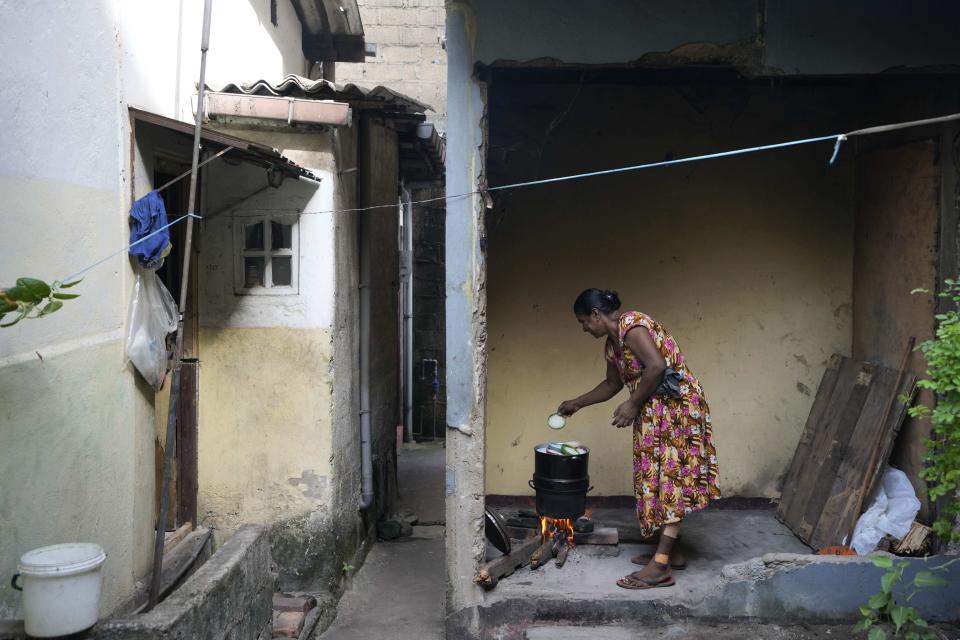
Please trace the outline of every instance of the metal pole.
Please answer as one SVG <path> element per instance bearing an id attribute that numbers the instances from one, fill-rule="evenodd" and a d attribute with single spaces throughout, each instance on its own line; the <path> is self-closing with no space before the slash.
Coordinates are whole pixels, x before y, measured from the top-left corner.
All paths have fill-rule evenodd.
<path id="1" fill-rule="evenodd" d="M 172 473 L 172 459 L 180 389 L 180 379 L 184 322 L 187 299 L 194 219 L 190 217 L 187 222 L 184 250 L 179 305 L 179 316 L 176 337 L 164 454 L 164 466 L 159 515 L 157 521 L 152 575 L 146 612 L 158 604 L 167 512 L 169 508 L 169 495 Z M 206 58 L 209 42 L 212 0 L 205 0 L 201 49 L 201 58 L 197 108 L 195 123 L 188 206 L 188 213 L 194 213 L 204 105 Z"/>

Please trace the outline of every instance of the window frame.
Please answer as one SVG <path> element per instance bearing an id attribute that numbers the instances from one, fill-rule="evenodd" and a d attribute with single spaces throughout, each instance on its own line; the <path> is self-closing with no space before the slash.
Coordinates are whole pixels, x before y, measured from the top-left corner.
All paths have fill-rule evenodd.
<path id="1" fill-rule="evenodd" d="M 276 214 L 247 217 L 236 217 L 234 221 L 234 289 L 236 295 L 299 295 L 299 216 L 295 214 Z M 246 287 L 244 263 L 246 257 L 264 257 L 264 286 Z M 291 257 L 291 285 L 273 285 L 272 280 L 272 265 L 274 257 Z M 291 245 L 289 249 L 272 249 L 272 222 L 290 226 Z M 247 249 L 245 241 L 245 227 L 263 223 L 263 249 Z"/>

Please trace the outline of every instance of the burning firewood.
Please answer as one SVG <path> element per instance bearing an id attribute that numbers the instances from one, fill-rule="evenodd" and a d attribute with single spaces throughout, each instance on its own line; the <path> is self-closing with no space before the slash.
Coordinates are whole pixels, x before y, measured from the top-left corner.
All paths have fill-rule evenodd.
<path id="1" fill-rule="evenodd" d="M 556 557 L 555 564 L 558 568 L 562 567 L 566 561 L 569 551 L 569 545 L 565 544 L 561 546 L 561 547 Z"/>
<path id="2" fill-rule="evenodd" d="M 518 568 L 529 562 L 531 555 L 541 544 L 540 537 L 532 537 L 515 546 L 509 555 L 502 556 L 482 565 L 474 581 L 485 589 L 493 589 L 500 579 L 511 574 Z"/>
<path id="3" fill-rule="evenodd" d="M 536 569 L 547 563 L 547 561 L 553 557 L 553 539 L 548 538 L 548 539 L 538 546 L 530 557 L 530 565 L 531 569 Z"/>

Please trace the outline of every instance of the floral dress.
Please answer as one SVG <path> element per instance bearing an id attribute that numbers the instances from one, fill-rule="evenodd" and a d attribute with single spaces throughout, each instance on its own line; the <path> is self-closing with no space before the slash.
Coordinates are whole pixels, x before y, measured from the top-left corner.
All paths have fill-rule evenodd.
<path id="1" fill-rule="evenodd" d="M 619 321 L 619 341 L 608 339 L 605 348 L 605 358 L 616 365 L 623 382 L 632 393 L 642 377 L 643 366 L 624 341 L 628 331 L 640 327 L 646 329 L 668 366 L 680 375 L 680 398 L 656 391 L 643 406 L 634 423 L 633 443 L 634 453 L 634 482 L 637 511 L 643 537 L 649 537 L 660 526 L 679 523 L 685 515 L 703 508 L 720 496 L 716 453 L 712 437 L 711 415 L 700 384 L 689 370 L 676 342 L 660 323 L 639 311 L 624 312 Z"/>

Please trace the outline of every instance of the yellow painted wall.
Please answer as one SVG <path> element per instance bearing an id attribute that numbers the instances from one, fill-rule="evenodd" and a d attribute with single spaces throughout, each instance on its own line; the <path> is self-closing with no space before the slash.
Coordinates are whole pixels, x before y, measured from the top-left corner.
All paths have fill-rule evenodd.
<path id="1" fill-rule="evenodd" d="M 200 380 L 199 479 L 200 491 L 198 509 L 202 524 L 216 527 L 219 539 L 227 538 L 242 523 L 264 523 L 321 509 L 330 472 L 332 382 L 328 372 L 332 356 L 332 335 L 328 329 L 244 328 L 218 329 L 202 328 L 200 334 L 202 357 Z"/>
<path id="2" fill-rule="evenodd" d="M 534 444 L 554 438 L 579 439 L 591 448 L 590 473 L 595 495 L 631 495 L 631 432 L 610 426 L 610 415 L 624 396 L 576 414 L 561 433 L 547 429 L 546 418 L 560 402 L 590 390 L 604 376 L 603 343 L 580 331 L 571 309 L 580 290 L 592 286 L 619 290 L 625 309 L 639 309 L 659 319 L 675 335 L 693 371 L 701 380 L 713 413 L 722 485 L 726 495 L 773 496 L 794 451 L 826 361 L 832 352 L 849 353 L 851 341 L 852 221 L 850 170 L 847 160 L 828 172 L 829 144 L 741 158 L 494 194 L 496 208 L 488 217 L 488 313 L 489 345 L 486 491 L 490 494 L 530 494 Z M 509 98 L 491 91 L 491 184 L 623 165 L 787 139 L 823 129 L 816 117 L 796 121 L 785 115 L 792 107 L 816 114 L 817 101 L 797 96 L 739 98 L 734 111 L 729 100 L 693 105 L 673 89 L 585 87 L 562 121 L 545 135 L 550 121 L 570 103 L 573 88 L 544 86 L 510 87 Z"/>

